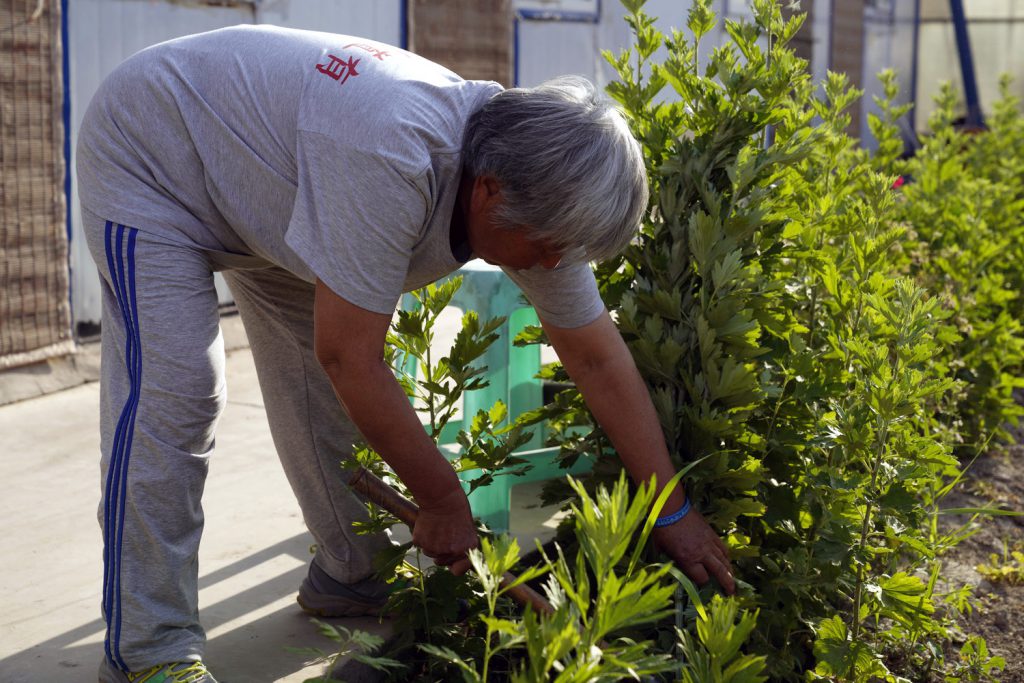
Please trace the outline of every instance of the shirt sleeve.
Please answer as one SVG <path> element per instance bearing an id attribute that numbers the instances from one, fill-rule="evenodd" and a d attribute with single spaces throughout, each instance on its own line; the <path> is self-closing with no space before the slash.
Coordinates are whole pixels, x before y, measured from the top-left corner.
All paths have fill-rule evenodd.
<path id="1" fill-rule="evenodd" d="M 331 290 L 351 303 L 374 312 L 392 314 L 401 295 L 413 250 L 431 209 L 430 194 L 421 186 L 427 172 L 412 177 L 400 171 L 384 157 L 370 152 L 354 149 L 320 133 L 300 131 L 296 153 L 298 184 L 295 203 L 284 241 Z"/>
<path id="2" fill-rule="evenodd" d="M 574 263 L 548 270 L 540 266 L 525 270 L 502 269 L 520 287 L 543 321 L 557 327 L 568 328 L 581 327 L 595 321 L 604 310 L 604 304 L 600 296 L 595 277 L 588 263 Z"/>

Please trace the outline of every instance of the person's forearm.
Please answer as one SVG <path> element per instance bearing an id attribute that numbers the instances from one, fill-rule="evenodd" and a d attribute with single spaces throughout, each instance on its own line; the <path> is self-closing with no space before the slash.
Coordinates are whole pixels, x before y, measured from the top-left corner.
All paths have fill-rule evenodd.
<path id="1" fill-rule="evenodd" d="M 658 492 L 677 474 L 666 448 L 664 436 L 646 386 L 627 351 L 625 359 L 619 357 L 603 367 L 596 367 L 589 371 L 578 372 L 575 381 L 588 406 L 616 449 L 626 469 L 636 482 L 649 482 L 652 474 L 656 476 Z M 681 508 L 686 497 L 681 483 L 669 497 L 659 515 L 669 514 Z"/>
<path id="2" fill-rule="evenodd" d="M 658 418 L 646 386 L 627 347 L 610 317 L 605 314 L 586 326 L 566 329 L 545 325 L 549 339 L 597 420 L 610 438 L 626 468 L 637 483 L 647 481 L 655 474 L 659 493 L 676 472 L 668 453 Z M 703 584 L 711 575 L 716 578 L 730 595 L 735 589 L 726 546 L 698 511 L 654 530 L 655 541 L 691 579 Z M 676 487 L 656 514 L 662 517 L 675 513 L 683 507 L 686 498 L 682 487 Z"/>
<path id="3" fill-rule="evenodd" d="M 441 454 L 419 421 L 409 400 L 389 368 L 381 361 L 352 368 L 345 368 L 339 363 L 325 363 L 324 367 L 345 410 L 370 444 L 393 469 L 422 507 L 466 503 L 455 471 Z"/>
<path id="4" fill-rule="evenodd" d="M 557 329 L 549 330 L 549 337 L 555 345 L 561 360 L 597 420 L 615 447 L 628 472 L 636 482 L 649 482 L 652 475 L 656 475 L 659 492 L 677 472 L 668 453 L 659 421 L 646 386 L 637 369 L 629 351 L 610 318 L 606 314 L 589 326 L 585 333 Z M 679 509 L 685 501 L 685 492 L 680 484 L 670 496 L 659 514 L 669 514 Z"/>

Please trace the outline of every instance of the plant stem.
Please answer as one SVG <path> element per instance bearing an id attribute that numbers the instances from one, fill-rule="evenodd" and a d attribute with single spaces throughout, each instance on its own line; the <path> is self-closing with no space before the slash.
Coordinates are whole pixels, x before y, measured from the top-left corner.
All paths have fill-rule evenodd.
<path id="1" fill-rule="evenodd" d="M 865 564 L 862 560 L 858 565 L 851 629 L 853 643 L 858 639 L 860 627 L 860 610 L 863 593 L 863 589 L 865 578 Z M 878 472 L 883 458 L 888 432 L 889 422 L 886 418 L 882 423 L 877 442 L 875 457 L 872 464 L 871 479 L 867 494 L 872 496 L 877 480 Z M 867 544 L 873 505 L 873 501 L 869 497 L 866 502 L 865 512 L 858 549 L 862 554 Z"/>
<path id="2" fill-rule="evenodd" d="M 785 399 L 785 392 L 791 379 L 787 376 L 780 390 L 779 398 L 776 404 L 770 421 L 768 430 L 764 442 L 764 447 L 766 451 L 769 447 L 769 443 L 773 435 L 780 409 Z"/>
<path id="3" fill-rule="evenodd" d="M 426 345 L 424 362 L 425 366 L 424 373 L 426 379 L 429 381 L 434 381 L 434 370 L 431 357 L 431 344 L 432 338 L 431 329 L 434 321 L 430 319 L 428 311 L 424 318 L 424 332 Z M 436 406 L 435 402 L 436 398 L 434 392 L 428 389 L 427 392 L 427 401 L 429 414 L 430 430 L 433 438 L 437 439 L 440 435 L 437 425 Z"/>
<path id="4" fill-rule="evenodd" d="M 816 325 L 818 290 L 817 283 L 812 288 L 808 329 L 809 329 L 808 348 L 813 349 Z"/>
<path id="5" fill-rule="evenodd" d="M 492 636 L 494 632 L 491 622 L 488 622 L 485 643 L 485 648 L 481 681 L 490 681 L 488 676 L 490 660 L 492 656 Z M 496 582 L 494 591 L 487 590 L 488 609 L 490 617 L 495 618 L 496 614 L 497 600 L 498 585 Z"/>
<path id="6" fill-rule="evenodd" d="M 812 289 L 810 315 L 808 328 L 809 328 L 808 348 L 813 349 L 816 330 L 816 326 L 819 286 L 815 278 L 815 284 Z M 825 170 L 824 176 L 825 180 L 825 187 L 824 192 L 827 197 L 831 192 L 832 178 L 834 169 L 832 165 L 828 165 Z M 822 216 L 821 225 L 818 231 L 818 238 L 815 252 L 818 253 L 824 248 L 825 240 L 825 225 L 824 216 Z"/>
<path id="7" fill-rule="evenodd" d="M 417 548 L 416 553 L 417 576 L 420 586 L 419 595 L 424 614 L 425 629 L 424 630 L 428 644 L 431 642 L 430 612 L 426 600 L 426 590 L 425 586 L 424 573 L 421 566 L 421 552 Z"/>

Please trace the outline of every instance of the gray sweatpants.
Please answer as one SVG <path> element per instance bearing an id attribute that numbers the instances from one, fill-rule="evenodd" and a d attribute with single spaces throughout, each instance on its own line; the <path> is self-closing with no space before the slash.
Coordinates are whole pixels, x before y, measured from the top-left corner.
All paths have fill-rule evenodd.
<path id="1" fill-rule="evenodd" d="M 161 238 L 139 229 L 113 224 L 83 210 L 86 239 L 102 276 L 103 296 L 101 402 L 102 498 L 99 514 L 104 540 L 103 612 L 107 623 L 106 653 L 117 666 L 133 672 L 159 663 L 201 658 L 205 636 L 198 619 L 198 550 L 204 522 L 201 501 L 216 425 L 226 401 L 223 346 L 213 274 L 233 257 Z M 224 270 L 251 344 L 275 447 L 317 546 L 317 564 L 340 582 L 354 582 L 370 575 L 373 555 L 389 544 L 386 535 L 356 535 L 351 522 L 366 517 L 365 507 L 344 484 L 340 461 L 348 456 L 358 432 L 345 415 L 313 353 L 313 286 L 276 267 Z"/>

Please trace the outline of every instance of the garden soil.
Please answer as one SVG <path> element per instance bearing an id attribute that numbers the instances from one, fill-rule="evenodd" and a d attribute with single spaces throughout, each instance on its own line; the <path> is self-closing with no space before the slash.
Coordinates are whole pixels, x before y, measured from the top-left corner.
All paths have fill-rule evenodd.
<path id="1" fill-rule="evenodd" d="M 974 587 L 975 605 L 973 612 L 962 617 L 961 632 L 955 639 L 955 648 L 948 654 L 954 658 L 967 635 L 976 634 L 984 637 L 992 654 L 1006 658 L 1006 668 L 997 678 L 1005 683 L 1024 683 L 1024 567 L 1020 567 L 1018 582 L 990 581 L 977 571 L 978 564 L 992 564 L 991 555 L 996 554 L 1002 567 L 1013 560 L 1008 553 L 1013 550 L 1024 550 L 1024 517 L 1001 516 L 978 520 L 978 531 L 944 557 L 944 577 L 952 587 L 966 585 Z M 998 449 L 978 459 L 970 469 L 963 485 L 945 499 L 943 507 L 996 507 L 1007 510 L 1024 511 L 1024 429 L 1016 435 L 1017 444 L 1004 449 Z M 948 517 L 943 519 L 947 530 L 968 522 L 966 517 Z"/>

